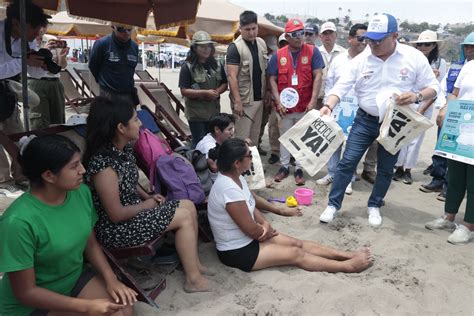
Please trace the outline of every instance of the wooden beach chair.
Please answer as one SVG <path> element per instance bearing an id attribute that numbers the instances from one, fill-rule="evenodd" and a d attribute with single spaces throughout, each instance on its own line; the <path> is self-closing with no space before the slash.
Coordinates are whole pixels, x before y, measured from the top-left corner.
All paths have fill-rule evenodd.
<path id="1" fill-rule="evenodd" d="M 152 81 L 157 80 L 146 70 L 135 70 L 136 75 L 142 80 Z"/>
<path id="2" fill-rule="evenodd" d="M 175 106 L 174 108 L 169 96 L 164 87 L 156 82 L 152 83 L 141 83 L 140 88 L 144 91 L 147 96 L 153 103 L 155 107 L 155 113 L 159 118 L 164 120 L 175 129 L 178 133 L 178 137 L 183 141 L 191 141 L 191 134 L 189 126 L 179 116 L 182 111 L 184 114 L 184 107 L 179 101 L 175 102 Z"/>
<path id="3" fill-rule="evenodd" d="M 89 69 L 83 69 L 73 68 L 76 73 L 81 80 L 81 89 L 85 91 L 87 90 L 90 96 L 95 97 L 100 95 L 100 88 L 93 75 Z"/>

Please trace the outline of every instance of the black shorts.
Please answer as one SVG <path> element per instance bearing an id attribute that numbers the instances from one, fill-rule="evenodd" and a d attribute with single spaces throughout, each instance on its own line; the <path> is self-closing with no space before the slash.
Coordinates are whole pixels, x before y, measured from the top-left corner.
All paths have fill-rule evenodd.
<path id="1" fill-rule="evenodd" d="M 82 273 L 71 291 L 70 296 L 73 297 L 77 297 L 80 293 L 82 290 L 91 279 L 97 275 L 97 273 L 93 270 L 91 268 L 87 267 Z M 32 316 L 46 316 L 50 312 L 47 310 L 36 309 L 29 315 Z"/>
<path id="2" fill-rule="evenodd" d="M 250 272 L 255 264 L 258 257 L 259 251 L 259 242 L 256 240 L 254 240 L 247 245 L 241 248 L 232 250 L 225 251 L 221 251 L 217 250 L 217 254 L 221 262 L 226 265 L 232 267 L 237 268 L 241 270 L 246 272 Z"/>

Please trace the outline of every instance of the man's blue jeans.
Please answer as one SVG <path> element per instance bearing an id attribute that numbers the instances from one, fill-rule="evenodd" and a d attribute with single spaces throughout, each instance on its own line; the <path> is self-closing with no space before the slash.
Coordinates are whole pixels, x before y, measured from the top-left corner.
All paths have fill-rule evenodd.
<path id="1" fill-rule="evenodd" d="M 348 137 L 345 150 L 342 158 L 337 167 L 337 171 L 329 195 L 329 201 L 328 205 L 334 206 L 336 209 L 340 209 L 344 198 L 345 190 L 351 179 L 353 174 L 356 169 L 359 162 L 368 148 L 378 136 L 380 125 L 378 121 L 378 117 L 372 116 L 359 109 L 356 116 L 350 133 Z M 390 185 L 393 174 L 393 169 L 399 154 L 393 155 L 386 151 L 382 146 L 378 146 L 377 177 L 372 192 L 368 202 L 368 207 L 380 207 Z"/>

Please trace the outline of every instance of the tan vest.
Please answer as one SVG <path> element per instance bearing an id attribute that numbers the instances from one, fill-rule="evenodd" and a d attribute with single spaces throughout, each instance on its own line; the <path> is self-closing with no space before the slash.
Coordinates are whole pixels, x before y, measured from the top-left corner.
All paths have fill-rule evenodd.
<path id="1" fill-rule="evenodd" d="M 240 35 L 234 42 L 239 53 L 240 57 L 239 73 L 237 79 L 238 80 L 239 92 L 242 104 L 245 105 L 254 102 L 253 79 L 252 77 L 253 73 L 253 60 L 251 52 L 246 43 Z M 267 48 L 263 39 L 257 37 L 256 41 L 258 49 L 258 54 L 259 62 L 262 74 L 261 76 L 262 84 L 262 88 L 261 95 L 263 100 L 266 89 L 266 78 L 265 73 L 267 66 Z M 232 93 L 229 93 L 232 105 L 233 101 Z"/>

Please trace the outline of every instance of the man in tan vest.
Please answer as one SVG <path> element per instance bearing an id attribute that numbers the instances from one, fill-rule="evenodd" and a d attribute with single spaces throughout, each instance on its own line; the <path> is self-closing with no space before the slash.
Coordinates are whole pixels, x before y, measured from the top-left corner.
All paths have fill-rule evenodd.
<path id="1" fill-rule="evenodd" d="M 226 59 L 226 66 L 230 92 L 231 105 L 233 112 L 237 117 L 235 125 L 235 136 L 242 139 L 250 138 L 254 145 L 258 146 L 260 129 L 264 104 L 264 100 L 271 101 L 271 93 L 266 91 L 266 78 L 265 73 L 267 65 L 267 50 L 266 45 L 263 39 L 257 37 L 258 31 L 257 14 L 251 11 L 243 11 L 240 16 L 240 24 L 239 28 L 241 35 L 232 43 L 228 47 Z"/>

